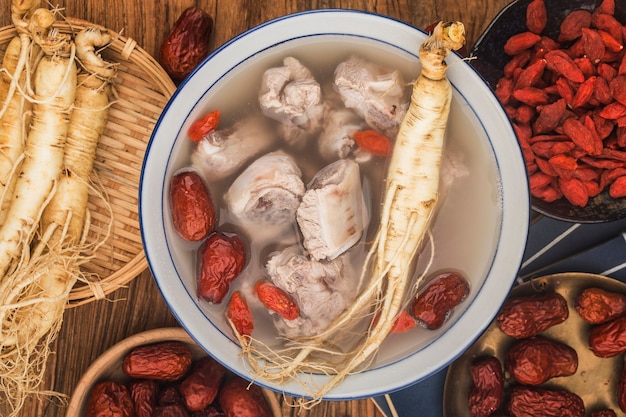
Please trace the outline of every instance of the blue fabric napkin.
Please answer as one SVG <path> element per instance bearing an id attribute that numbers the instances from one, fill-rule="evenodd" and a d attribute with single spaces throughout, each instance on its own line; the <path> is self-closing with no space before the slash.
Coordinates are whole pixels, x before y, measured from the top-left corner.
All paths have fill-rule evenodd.
<path id="1" fill-rule="evenodd" d="M 545 217 L 542 217 L 530 226 L 528 240 L 517 282 L 522 283 L 532 278 L 562 272 L 584 272 L 604 275 L 626 282 L 626 219 L 606 223 L 592 224 L 583 224 L 559 221 Z M 445 368 L 432 376 L 409 387 L 385 396 L 372 398 L 387 417 L 397 416 L 404 417 L 414 416 L 427 417 L 443 417 L 443 397 L 445 380 L 448 368 Z"/>

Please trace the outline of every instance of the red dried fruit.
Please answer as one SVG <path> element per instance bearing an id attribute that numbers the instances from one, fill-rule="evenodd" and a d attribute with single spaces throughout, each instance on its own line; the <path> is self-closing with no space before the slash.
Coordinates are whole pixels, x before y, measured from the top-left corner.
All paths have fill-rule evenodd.
<path id="1" fill-rule="evenodd" d="M 593 97 L 600 103 L 606 105 L 612 102 L 613 98 L 610 90 L 609 85 L 605 78 L 601 76 L 596 76 L 593 87 Z"/>
<path id="2" fill-rule="evenodd" d="M 132 378 L 162 381 L 177 381 L 185 375 L 191 366 L 192 360 L 192 354 L 188 346 L 180 342 L 169 341 L 136 347 L 125 357 L 123 364 L 123 369 L 125 374 Z"/>
<path id="3" fill-rule="evenodd" d="M 581 122 L 577 119 L 573 118 L 567 118 L 563 123 L 563 132 L 579 147 L 589 154 L 593 154 L 596 150 L 595 142 L 593 139 L 592 132 Z"/>
<path id="4" fill-rule="evenodd" d="M 539 34 L 543 31 L 547 23 L 547 10 L 545 4 L 543 0 L 533 0 L 528 4 L 526 11 L 526 25 L 529 31 L 534 33 Z"/>
<path id="5" fill-rule="evenodd" d="M 242 294 L 238 291 L 234 291 L 227 306 L 227 318 L 232 324 L 239 335 L 246 336 L 250 336 L 254 328 L 254 322 L 251 310 Z"/>
<path id="6" fill-rule="evenodd" d="M 372 155 L 384 157 L 389 156 L 392 148 L 392 142 L 387 136 L 375 130 L 367 130 L 363 131 L 358 131 L 354 133 L 353 138 L 359 147 Z"/>
<path id="7" fill-rule="evenodd" d="M 504 400 L 504 380 L 502 367 L 499 360 L 496 357 L 490 356 L 475 360 L 470 367 L 471 383 L 468 398 L 468 408 L 472 417 L 488 417 L 501 407 Z"/>
<path id="8" fill-rule="evenodd" d="M 606 323 L 594 326 L 589 333 L 589 345 L 594 354 L 599 357 L 604 358 L 614 357 L 626 352 L 626 316 L 623 316 Z"/>
<path id="9" fill-rule="evenodd" d="M 135 417 L 151 417 L 157 405 L 157 401 L 159 389 L 159 384 L 157 381 L 149 380 L 134 380 L 129 383 L 130 394 L 134 405 Z"/>
<path id="10" fill-rule="evenodd" d="M 193 122 L 188 130 L 188 135 L 193 142 L 198 142 L 204 138 L 207 134 L 214 130 L 218 127 L 221 114 L 218 110 L 216 110 L 206 114 L 199 119 Z"/>
<path id="11" fill-rule="evenodd" d="M 184 11 L 175 23 L 160 48 L 159 55 L 159 62 L 172 78 L 177 81 L 181 80 L 189 74 L 210 52 L 209 45 L 210 36 L 213 29 L 213 19 L 207 13 L 196 7 L 190 7 Z"/>
<path id="12" fill-rule="evenodd" d="M 514 90 L 513 95 L 515 99 L 532 107 L 543 105 L 549 103 L 549 98 L 546 92 L 542 89 L 531 87 L 519 88 L 521 89 Z"/>
<path id="13" fill-rule="evenodd" d="M 204 240 L 214 228 L 216 220 L 215 213 L 215 209 L 209 189 L 205 185 L 203 180 L 200 175 L 193 171 L 187 171 L 175 175 L 172 179 L 170 185 L 170 200 L 173 226 L 179 236 L 188 241 L 193 242 Z"/>
<path id="14" fill-rule="evenodd" d="M 597 287 L 591 287 L 583 290 L 581 294 L 577 297 L 575 308 L 579 315 L 587 322 L 591 324 L 601 324 L 626 314 L 626 296 L 622 294 L 605 290 Z"/>
<path id="15" fill-rule="evenodd" d="M 552 103 L 542 106 L 539 112 L 538 116 L 533 125 L 533 133 L 536 135 L 546 134 L 555 130 L 559 125 L 566 114 L 567 104 L 566 99 L 559 99 Z"/>
<path id="16" fill-rule="evenodd" d="M 590 76 L 582 83 L 580 85 L 575 94 L 571 104 L 571 108 L 576 108 L 584 106 L 588 104 L 594 92 L 595 81 L 596 77 L 594 76 Z"/>
<path id="17" fill-rule="evenodd" d="M 256 283 L 254 287 L 254 292 L 263 305 L 286 320 L 293 320 L 299 317 L 299 308 L 297 304 L 290 295 L 278 287 L 270 283 L 259 280 Z"/>
<path id="18" fill-rule="evenodd" d="M 516 80 L 515 85 L 515 89 L 534 86 L 541 78 L 544 72 L 546 65 L 546 61 L 543 59 L 539 59 L 529 65 L 521 71 Z"/>
<path id="19" fill-rule="evenodd" d="M 599 63 L 603 57 L 605 53 L 605 45 L 603 41 L 602 36 L 596 30 L 588 28 L 582 28 L 581 33 L 584 53 L 589 60 L 594 63 Z"/>
<path id="20" fill-rule="evenodd" d="M 510 396 L 508 409 L 512 417 L 584 417 L 585 413 L 584 401 L 576 394 L 566 391 L 555 390 L 533 387 L 516 386 L 512 390 Z"/>
<path id="21" fill-rule="evenodd" d="M 561 24 L 558 39 L 559 42 L 570 41 L 580 37 L 583 30 L 581 29 L 590 27 L 592 18 L 592 13 L 586 10 L 580 9 L 571 12 L 566 15 Z"/>
<path id="22" fill-rule="evenodd" d="M 133 405 L 130 393 L 125 385 L 121 383 L 110 381 L 103 381 L 96 384 L 93 388 L 87 403 L 85 414 L 86 417 L 103 417 L 107 416 L 122 417 L 134 417 Z"/>
<path id="23" fill-rule="evenodd" d="M 561 75 L 567 79 L 576 83 L 581 83 L 585 81 L 585 77 L 583 73 L 570 56 L 561 50 L 548 51 L 545 56 L 547 68 L 556 73 Z"/>
<path id="24" fill-rule="evenodd" d="M 557 324 L 564 322 L 569 317 L 569 312 L 567 302 L 563 296 L 555 292 L 551 292 L 539 295 L 514 297 L 507 300 L 502 307 L 496 318 L 498 324 L 500 328 L 506 335 L 516 338 L 524 338 L 534 336 Z"/>
<path id="25" fill-rule="evenodd" d="M 199 269 L 197 283 L 197 293 L 200 298 L 212 303 L 220 303 L 228 291 L 232 281 L 237 278 L 244 268 L 246 263 L 246 254 L 244 244 L 242 240 L 238 235 L 231 233 L 213 232 L 201 247 L 199 253 Z"/>
<path id="26" fill-rule="evenodd" d="M 613 198 L 617 198 L 626 197 L 626 175 L 618 177 L 613 181 L 609 187 L 609 195 Z"/>
<path id="27" fill-rule="evenodd" d="M 245 380 L 239 377 L 233 377 L 224 383 L 218 397 L 219 404 L 221 408 L 227 416 L 248 417 L 271 417 L 271 413 L 259 386 L 252 384 Z"/>
<path id="28" fill-rule="evenodd" d="M 454 308 L 463 301 L 468 294 L 470 289 L 467 281 L 461 274 L 454 272 L 438 274 L 425 289 L 418 295 L 416 300 L 412 307 L 412 313 L 418 322 L 422 324 L 429 329 L 433 330 L 440 328 Z"/>
<path id="29" fill-rule="evenodd" d="M 222 384 L 227 374 L 227 370 L 223 366 L 210 356 L 205 356 L 194 363 L 190 372 L 181 383 L 179 389 L 184 401 L 186 409 L 193 412 L 202 410 L 212 403 L 215 399 Z"/>
<path id="30" fill-rule="evenodd" d="M 617 396 L 618 404 L 620 408 L 623 412 L 626 412 L 626 365 L 623 365 L 620 377 L 617 388 Z"/>
<path id="31" fill-rule="evenodd" d="M 587 204 L 589 199 L 589 195 L 587 189 L 581 181 L 575 178 L 559 178 L 558 183 L 560 188 L 563 195 L 572 205 L 581 207 L 585 207 Z"/>
<path id="32" fill-rule="evenodd" d="M 620 103 L 626 106 L 626 75 L 618 75 L 609 82 L 609 85 L 613 98 Z"/>
<path id="33" fill-rule="evenodd" d="M 514 343 L 507 352 L 505 363 L 506 368 L 514 379 L 521 384 L 534 386 L 539 385 L 555 377 L 571 376 L 575 373 L 578 367 L 578 356 L 575 350 L 571 347 L 563 343 L 539 336 L 523 339 Z"/>
<path id="34" fill-rule="evenodd" d="M 514 56 L 519 54 L 522 52 L 531 48 L 541 40 L 541 37 L 537 34 L 529 31 L 516 34 L 510 37 L 506 42 L 504 46 L 504 52 L 508 55 Z"/>

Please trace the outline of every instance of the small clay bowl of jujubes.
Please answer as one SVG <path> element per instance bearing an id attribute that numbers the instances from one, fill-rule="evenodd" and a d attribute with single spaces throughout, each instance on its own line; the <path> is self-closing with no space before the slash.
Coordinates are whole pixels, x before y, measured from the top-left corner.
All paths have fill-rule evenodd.
<path id="1" fill-rule="evenodd" d="M 98 415 L 98 410 L 104 408 L 117 411 L 120 415 L 132 415 L 136 417 L 155 417 L 172 415 L 225 417 L 232 414 L 234 409 L 261 417 L 281 417 L 280 405 L 275 394 L 243 379 L 229 371 L 202 350 L 182 328 L 160 328 L 139 333 L 122 340 L 110 348 L 94 361 L 78 383 L 71 397 L 66 413 L 68 417 L 88 417 Z"/>
<path id="2" fill-rule="evenodd" d="M 525 159 L 530 186 L 532 207 L 536 212 L 559 220 L 582 223 L 596 223 L 617 220 L 626 216 L 626 83 L 626 65 L 623 46 L 626 38 L 626 0 L 516 0 L 503 9 L 488 26 L 470 51 L 471 64 L 488 83 L 505 109 L 516 131 Z"/>

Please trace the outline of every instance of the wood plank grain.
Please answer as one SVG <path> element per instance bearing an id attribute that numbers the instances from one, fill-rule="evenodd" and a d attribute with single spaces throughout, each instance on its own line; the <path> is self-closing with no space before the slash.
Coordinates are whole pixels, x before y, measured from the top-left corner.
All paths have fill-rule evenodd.
<path id="1" fill-rule="evenodd" d="M 207 0 L 51 0 L 65 15 L 90 21 L 119 32 L 137 41 L 140 46 L 153 56 L 158 56 L 159 47 L 174 22 L 186 7 L 199 6 L 214 17 L 215 28 L 210 47 L 216 48 L 235 36 L 256 25 L 289 13 L 322 8 L 345 8 L 381 13 L 421 28 L 439 20 L 461 19 L 467 27 L 468 45 L 472 44 L 494 16 L 509 0 L 261 0 L 231 0 L 227 1 Z M 112 294 L 108 299 L 95 302 L 66 311 L 62 329 L 53 347 L 54 352 L 49 361 L 43 388 L 68 396 L 93 360 L 115 343 L 128 336 L 148 329 L 178 325 L 161 296 L 149 272 L 145 271 L 128 285 Z M 323 402 L 312 409 L 301 411 L 283 403 L 283 416 L 305 417 L 382 417 L 381 413 L 370 400 Z M 64 415 L 62 397 L 49 399 L 32 397 L 22 412 L 23 417 L 55 417 Z M 3 0 L 0 12 L 0 26 L 11 24 L 8 9 L 9 0 Z M 0 406 L 0 415 L 6 415 Z"/>

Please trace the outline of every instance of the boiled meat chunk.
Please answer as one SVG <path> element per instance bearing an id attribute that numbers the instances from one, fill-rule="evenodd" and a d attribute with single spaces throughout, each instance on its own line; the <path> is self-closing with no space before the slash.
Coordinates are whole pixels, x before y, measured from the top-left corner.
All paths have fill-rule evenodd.
<path id="1" fill-rule="evenodd" d="M 336 109 L 330 108 L 325 112 L 324 121 L 324 126 L 318 140 L 318 150 L 323 159 L 330 162 L 349 157 L 358 153 L 358 148 L 353 137 L 354 133 L 366 129 L 367 125 L 353 110 L 344 108 Z"/>
<path id="2" fill-rule="evenodd" d="M 255 161 L 240 174 L 229 188 L 225 196 L 225 200 L 231 213 L 237 218 L 260 224 L 293 224 L 295 217 L 295 213 L 305 192 L 305 186 L 301 177 L 301 171 L 291 156 L 281 151 L 277 151 L 266 154 Z"/>
<path id="3" fill-rule="evenodd" d="M 201 172 L 209 182 L 221 180 L 235 173 L 254 157 L 267 151 L 277 140 L 277 136 L 273 133 L 266 118 L 258 114 L 245 117 L 228 128 L 214 130 L 204 137 L 196 146 L 192 154 L 192 165 Z"/>
<path id="4" fill-rule="evenodd" d="M 335 88 L 341 96 L 346 107 L 355 110 L 357 114 L 363 118 L 371 128 L 376 129 L 392 139 L 396 137 L 401 122 L 408 107 L 408 98 L 406 94 L 407 85 L 399 71 L 393 71 L 370 62 L 356 56 L 351 56 L 345 61 L 339 64 L 335 70 L 334 83 Z"/>
<path id="5" fill-rule="evenodd" d="M 355 274 L 347 256 L 340 257 L 331 262 L 319 262 L 311 259 L 302 254 L 300 247 L 295 245 L 274 254 L 269 259 L 266 265 L 266 270 L 274 284 L 291 295 L 299 307 L 300 317 L 293 320 L 284 320 L 278 317 L 275 324 L 280 333 L 288 337 L 295 337 L 312 336 L 323 330 L 345 309 L 351 304 L 354 298 Z"/>
<path id="6" fill-rule="evenodd" d="M 360 239 L 367 221 L 367 212 L 361 186 L 359 165 L 352 160 L 342 159 L 328 165 L 319 171 L 311 181 L 300 205 L 297 210 L 297 221 L 303 236 L 303 245 L 315 260 L 334 259 L 351 247 Z"/>
<path id="7" fill-rule="evenodd" d="M 321 87 L 307 68 L 295 58 L 289 56 L 283 60 L 283 66 L 267 69 L 263 75 L 261 89 L 259 93 L 259 103 L 264 115 L 281 123 L 279 130 L 281 131 L 285 141 L 291 145 L 299 145 L 303 143 L 310 137 L 318 133 L 321 128 L 321 121 L 323 114 L 322 94 Z"/>

